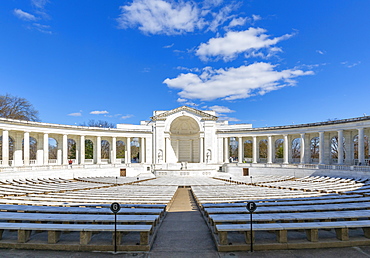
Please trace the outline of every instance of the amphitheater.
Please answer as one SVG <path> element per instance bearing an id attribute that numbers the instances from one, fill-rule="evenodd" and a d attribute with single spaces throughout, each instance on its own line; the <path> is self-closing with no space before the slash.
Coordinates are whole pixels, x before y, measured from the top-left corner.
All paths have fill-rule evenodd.
<path id="1" fill-rule="evenodd" d="M 249 124 L 230 125 L 218 119 L 213 111 L 202 111 L 185 106 L 169 111 L 155 111 L 149 121 L 143 121 L 138 125 L 119 124 L 116 128 L 98 128 L 23 121 L 0 118 L 1 141 L 0 192 L 0 249 L 94 251 L 149 252 L 166 241 L 174 247 L 181 243 L 185 249 L 187 240 L 202 248 L 202 244 L 211 241 L 218 252 L 250 251 L 253 244 L 254 251 L 267 250 L 302 249 L 365 246 L 370 245 L 370 175 L 368 137 L 370 126 L 370 117 L 366 116 L 357 118 L 297 125 L 256 128 Z M 117 226 L 110 205 L 117 201 L 121 208 L 116 216 Z M 257 205 L 252 220 L 246 204 L 252 201 Z M 93 147 L 91 156 L 87 156 L 89 143 Z"/>

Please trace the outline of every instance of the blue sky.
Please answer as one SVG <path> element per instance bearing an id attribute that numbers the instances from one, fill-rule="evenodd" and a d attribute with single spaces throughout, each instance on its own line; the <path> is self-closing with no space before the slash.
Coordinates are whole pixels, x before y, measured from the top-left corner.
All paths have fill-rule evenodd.
<path id="1" fill-rule="evenodd" d="M 184 105 L 203 110 L 215 110 L 220 118 L 228 120 L 232 123 L 252 123 L 254 127 L 298 124 L 356 117 L 370 114 L 370 65 L 370 0 L 299 0 L 251 0 L 237 1 L 207 0 L 203 1 L 137 0 L 132 1 L 74 0 L 5 0 L 0 2 L 0 94 L 10 94 L 28 99 L 39 112 L 42 122 L 78 125 L 91 119 L 119 123 L 137 124 L 142 120 L 148 120 L 154 110 L 169 110 Z"/>

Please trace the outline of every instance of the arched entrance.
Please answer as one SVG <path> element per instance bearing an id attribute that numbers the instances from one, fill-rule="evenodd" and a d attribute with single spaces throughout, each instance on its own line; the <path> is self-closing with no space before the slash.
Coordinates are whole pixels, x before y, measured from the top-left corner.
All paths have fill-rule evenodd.
<path id="1" fill-rule="evenodd" d="M 200 163 L 200 131 L 198 123 L 192 118 L 188 116 L 182 116 L 177 118 L 171 123 L 170 130 L 170 134 L 171 146 L 176 156 L 177 162 Z"/>

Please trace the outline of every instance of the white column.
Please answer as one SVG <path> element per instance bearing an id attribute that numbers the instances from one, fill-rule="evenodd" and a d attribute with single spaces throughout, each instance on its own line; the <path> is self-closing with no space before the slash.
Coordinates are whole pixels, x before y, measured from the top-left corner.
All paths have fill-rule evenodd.
<path id="1" fill-rule="evenodd" d="M 204 137 L 200 137 L 200 155 L 199 153 L 200 157 L 200 163 L 204 163 Z"/>
<path id="2" fill-rule="evenodd" d="M 82 135 L 80 137 L 80 147 L 79 145 L 80 153 L 80 162 L 78 163 L 83 164 L 85 163 L 85 137 L 86 136 Z"/>
<path id="3" fill-rule="evenodd" d="M 229 146 L 228 137 L 224 137 L 224 145 L 223 143 L 224 147 L 224 162 L 229 162 Z"/>
<path id="4" fill-rule="evenodd" d="M 141 138 L 140 149 L 140 163 L 145 163 L 145 138 L 143 137 Z"/>
<path id="5" fill-rule="evenodd" d="M 194 162 L 193 148 L 194 144 L 194 140 L 190 140 L 190 158 L 191 162 Z"/>
<path id="6" fill-rule="evenodd" d="M 311 135 L 306 133 L 305 136 L 305 158 L 304 163 L 309 164 L 311 163 Z"/>
<path id="7" fill-rule="evenodd" d="M 43 136 L 43 164 L 46 165 L 49 163 L 49 136 L 46 132 Z"/>
<path id="8" fill-rule="evenodd" d="M 57 165 L 61 165 L 62 163 L 63 155 L 62 151 L 63 153 L 63 143 L 61 139 L 60 138 L 59 136 L 57 142 L 58 142 L 57 149 Z"/>
<path id="9" fill-rule="evenodd" d="M 15 135 L 14 152 L 13 161 L 13 165 L 16 166 L 23 166 L 22 151 L 22 146 L 23 134 L 18 132 Z"/>
<path id="10" fill-rule="evenodd" d="M 363 165 L 365 164 L 364 141 L 364 128 L 359 128 L 358 131 L 358 163 Z"/>
<path id="11" fill-rule="evenodd" d="M 251 137 L 253 138 L 253 161 L 251 162 L 255 163 L 258 163 L 258 152 L 257 137 L 255 136 Z"/>
<path id="12" fill-rule="evenodd" d="M 324 148 L 324 132 L 319 132 L 319 164 L 324 164 L 325 151 Z"/>
<path id="13" fill-rule="evenodd" d="M 272 142 L 272 136 L 270 135 L 268 136 L 267 145 L 267 163 L 271 164 L 273 159 L 273 154 L 272 149 L 273 151 Z"/>
<path id="14" fill-rule="evenodd" d="M 344 149 L 343 134 L 343 130 L 339 130 L 338 133 L 338 165 L 340 165 L 344 163 Z"/>
<path id="15" fill-rule="evenodd" d="M 111 146 L 110 157 L 110 162 L 111 164 L 115 164 L 116 162 L 116 158 L 117 154 L 115 153 L 117 153 L 116 148 L 117 141 L 116 137 L 112 137 L 111 145 L 109 146 Z"/>
<path id="16" fill-rule="evenodd" d="M 94 159 L 96 164 L 101 164 L 101 136 L 97 136 L 96 139 L 96 144 L 93 145 L 95 146 L 96 145 L 94 156 Z"/>
<path id="17" fill-rule="evenodd" d="M 290 147 L 288 135 L 283 135 L 284 137 L 284 154 L 283 152 L 284 159 L 283 163 L 285 164 L 289 164 L 289 157 Z"/>
<path id="18" fill-rule="evenodd" d="M 29 166 L 30 164 L 30 136 L 29 132 L 24 132 L 24 137 L 23 135 L 24 140 L 23 149 L 23 162 L 24 166 Z"/>
<path id="19" fill-rule="evenodd" d="M 175 155 L 177 159 L 177 163 L 178 162 L 180 161 L 179 152 L 179 141 L 177 138 L 176 142 Z"/>
<path id="20" fill-rule="evenodd" d="M 305 164 L 306 158 L 306 142 L 305 133 L 301 133 L 300 136 L 300 162 L 301 164 Z"/>
<path id="21" fill-rule="evenodd" d="M 2 166 L 9 166 L 9 131 L 5 130 L 2 133 Z"/>
<path id="22" fill-rule="evenodd" d="M 238 163 L 243 163 L 243 157 L 244 159 L 243 151 L 244 147 L 243 149 L 243 142 L 242 137 L 238 137 Z"/>
<path id="23" fill-rule="evenodd" d="M 126 152 L 125 163 L 131 163 L 131 137 L 127 137 L 126 140 L 127 144 L 126 142 Z"/>
<path id="24" fill-rule="evenodd" d="M 68 135 L 64 134 L 62 140 L 62 164 L 64 165 L 68 165 Z"/>
<path id="25" fill-rule="evenodd" d="M 43 165 L 44 159 L 44 154 L 43 156 L 44 149 L 43 151 L 44 146 L 43 143 L 44 139 L 43 138 L 43 134 L 37 134 L 37 146 L 36 161 L 37 165 Z"/>

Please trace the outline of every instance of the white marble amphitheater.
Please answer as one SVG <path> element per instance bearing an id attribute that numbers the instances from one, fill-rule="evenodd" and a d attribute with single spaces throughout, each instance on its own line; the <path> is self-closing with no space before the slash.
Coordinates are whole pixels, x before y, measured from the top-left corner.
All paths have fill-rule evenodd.
<path id="1" fill-rule="evenodd" d="M 253 243 L 255 250 L 344 247 L 370 245 L 370 173 L 369 154 L 370 116 L 322 122 L 282 126 L 255 128 L 250 124 L 240 124 L 230 125 L 217 117 L 214 111 L 203 111 L 185 106 L 167 111 L 155 111 L 149 121 L 141 121 L 139 125 L 119 124 L 114 128 L 88 127 L 25 121 L 0 118 L 0 141 L 1 145 L 0 174 L 0 248 L 61 250 L 78 251 L 111 251 L 115 242 L 118 251 L 156 252 L 161 249 L 168 234 L 176 228 L 187 230 L 172 236 L 172 241 L 178 240 L 185 247 L 190 238 L 189 250 L 194 248 L 194 243 L 201 245 L 208 237 L 219 251 L 248 251 Z M 121 208 L 117 216 L 118 225 L 114 234 L 113 219 L 109 206 L 112 202 L 120 202 Z M 246 206 L 249 201 L 254 201 L 257 205 L 253 221 L 254 232 L 250 232 L 250 218 Z M 171 231 L 166 230 L 167 221 L 172 221 Z M 200 228 L 196 213 L 206 228 Z M 177 245 L 172 245 L 174 253 Z"/>

